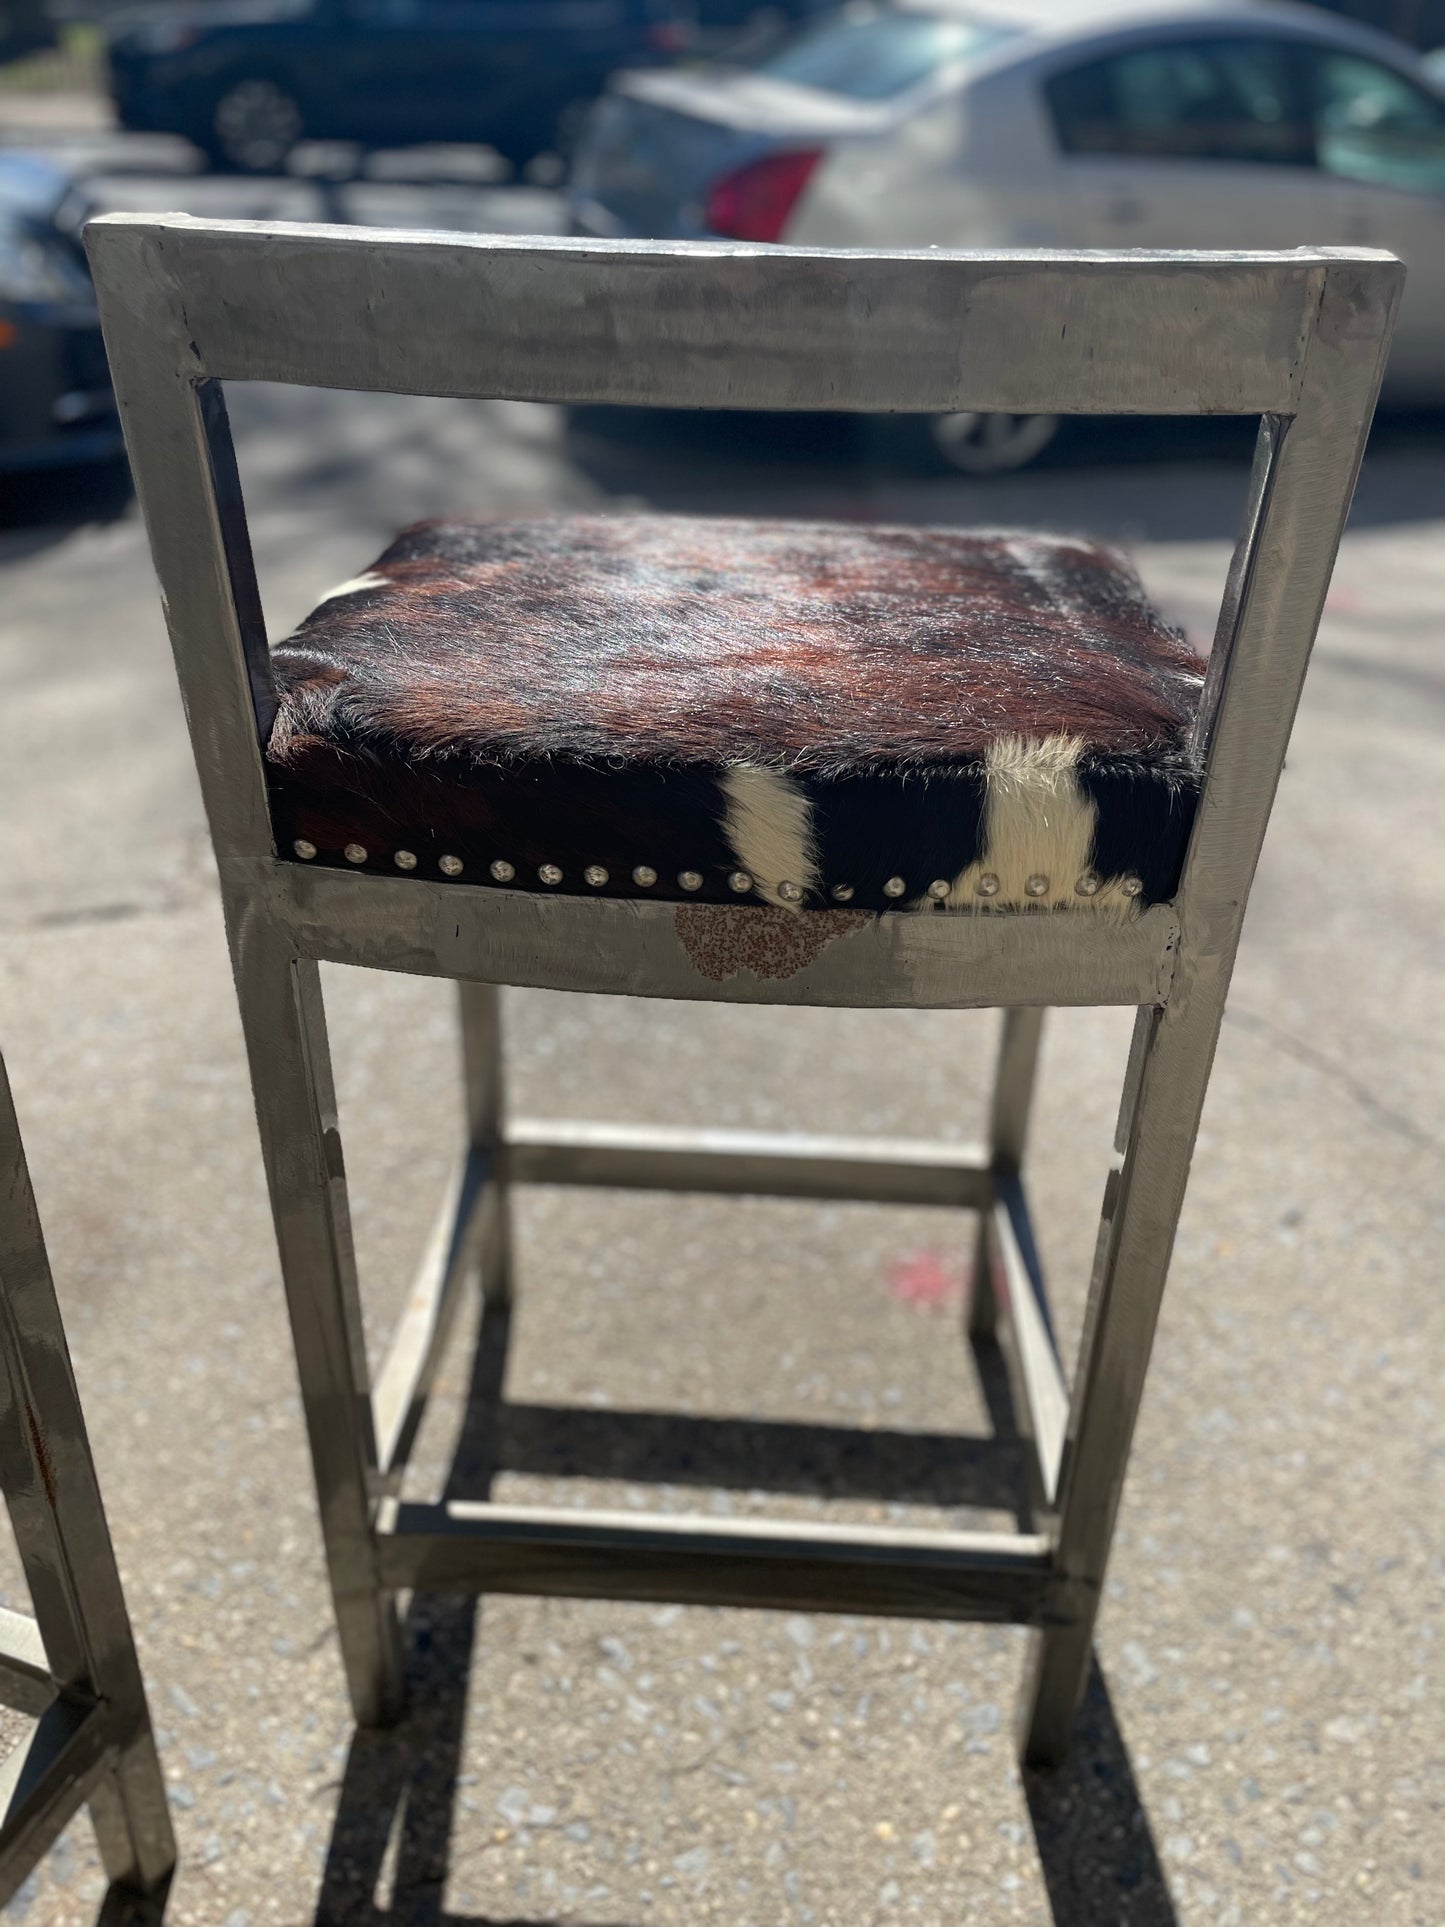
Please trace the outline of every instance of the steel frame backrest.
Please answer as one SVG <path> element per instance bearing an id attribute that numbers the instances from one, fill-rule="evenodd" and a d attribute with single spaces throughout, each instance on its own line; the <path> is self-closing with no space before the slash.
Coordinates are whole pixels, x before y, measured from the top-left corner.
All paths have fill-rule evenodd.
<path id="1" fill-rule="evenodd" d="M 474 398 L 774 410 L 1259 414 L 1261 424 L 1243 528 L 1233 558 L 1198 726 L 1206 771 L 1201 805 L 1177 903 L 1110 931 L 1075 917 L 883 918 L 872 991 L 804 984 L 789 1001 L 1150 1002 L 1165 995 L 1177 957 L 1216 958 L 1226 977 L 1377 393 L 1404 272 L 1394 257 L 1368 249 L 1267 254 L 1113 254 L 811 251 L 732 244 L 603 243 L 110 214 L 89 224 L 87 239 L 125 432 L 161 584 L 231 923 L 258 894 L 291 926 L 302 953 L 442 974 L 495 974 L 445 935 L 461 901 L 480 899 L 513 960 L 546 941 L 525 897 L 420 881 L 307 872 L 274 853 L 261 751 L 274 708 L 267 645 L 221 382 L 247 380 Z M 549 901 L 546 912 L 571 956 L 574 916 L 639 933 L 676 906 Z M 650 984 L 620 964 L 586 985 L 705 995 L 673 981 Z M 564 961 L 510 980 L 571 982 Z M 904 962 L 912 995 L 883 987 Z M 959 959 L 978 966 L 960 989 Z"/>

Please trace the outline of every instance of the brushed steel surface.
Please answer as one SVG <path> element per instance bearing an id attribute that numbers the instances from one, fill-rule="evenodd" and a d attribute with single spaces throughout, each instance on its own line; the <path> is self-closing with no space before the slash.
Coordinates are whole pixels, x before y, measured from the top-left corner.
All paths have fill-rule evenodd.
<path id="1" fill-rule="evenodd" d="M 391 1584 L 442 1591 L 517 1592 L 564 1597 L 672 1601 L 744 1607 L 1034 1623 L 1048 1608 L 1052 1548 L 1043 1534 L 953 1533 L 827 1526 L 803 1522 L 731 1522 L 691 1515 L 640 1514 L 453 1501 L 437 1506 L 388 1503 L 379 1522 L 383 1572 Z"/>
<path id="2" fill-rule="evenodd" d="M 80 1804 L 88 1800 L 107 1877 L 118 1892 L 155 1896 L 163 1890 L 177 1859 L 167 1799 L 152 1736 L 145 1693 L 4 1063 L 0 1057 L 0 1479 L 35 1616 L 6 1612 L 0 1627 L 0 1700 L 41 1714 L 34 1735 L 7 1760 L 0 1798 L 0 1905 L 22 1883 Z"/>
<path id="3" fill-rule="evenodd" d="M 511 1182 L 559 1184 L 970 1208 L 985 1207 L 992 1197 L 988 1170 L 977 1148 L 940 1142 L 853 1138 L 686 1127 L 630 1126 L 605 1123 L 519 1119 L 509 1122 L 501 1159 Z"/>

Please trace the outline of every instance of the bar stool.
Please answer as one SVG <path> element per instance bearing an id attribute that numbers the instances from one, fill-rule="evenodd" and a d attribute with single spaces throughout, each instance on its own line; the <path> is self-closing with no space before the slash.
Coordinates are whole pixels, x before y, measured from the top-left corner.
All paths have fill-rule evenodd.
<path id="1" fill-rule="evenodd" d="M 88 1803 L 110 1889 L 105 1920 L 156 1919 L 177 1857 L 165 1789 L 152 1733 L 142 1679 L 71 1366 L 4 1062 L 0 1063 L 0 1478 L 35 1616 L 0 1608 L 0 1702 L 37 1718 L 33 1732 L 0 1766 L 0 1905 L 8 1901 L 82 1805 Z"/>
<path id="2" fill-rule="evenodd" d="M 1022 1736 L 1030 1762 L 1062 1759 L 1081 1691 L 1135 1417 L 1243 912 L 1385 358 L 1402 270 L 1367 250 L 1258 255 L 831 253 L 732 245 L 601 244 L 108 215 L 87 231 L 112 367 L 167 612 L 218 861 L 350 1691 L 360 1723 L 394 1719 L 400 1696 L 394 1593 L 416 1587 L 990 1619 L 1035 1628 Z M 507 1187 L 528 1181 L 949 1204 L 980 1214 L 977 1326 L 998 1323 L 1031 1439 L 1036 1516 L 1021 1534 L 886 1530 L 400 1500 L 398 1480 L 461 1280 L 478 1268 L 490 1299 L 507 1297 Z M 1245 517 L 1207 675 L 1154 613 L 1122 560 L 1086 542 L 935 531 L 633 519 L 411 529 L 272 654 L 265 638 L 221 384 L 228 379 L 550 402 L 776 409 L 1254 414 L 1261 422 Z M 1006 1010 L 989 1146 L 974 1159 L 949 1146 L 503 1122 L 496 984 L 752 1003 Z M 376 1377 L 365 1360 L 318 961 L 448 977 L 460 983 L 468 1138 L 415 1291 Z M 1138 1011 L 1080 1358 L 1070 1380 L 1053 1350 L 1021 1168 L 1043 1007 L 1095 1003 Z"/>

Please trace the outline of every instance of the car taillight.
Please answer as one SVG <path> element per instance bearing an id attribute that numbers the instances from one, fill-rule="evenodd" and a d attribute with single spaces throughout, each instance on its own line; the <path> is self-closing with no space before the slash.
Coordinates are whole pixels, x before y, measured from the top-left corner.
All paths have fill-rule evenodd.
<path id="1" fill-rule="evenodd" d="M 777 242 L 796 204 L 823 155 L 823 150 L 805 150 L 774 154 L 723 177 L 709 191 L 705 206 L 707 225 L 714 233 L 732 238 L 766 242 Z"/>
<path id="2" fill-rule="evenodd" d="M 695 33 L 690 22 L 682 19 L 672 19 L 655 23 L 648 28 L 645 36 L 648 45 L 657 51 L 673 54 L 685 52 L 693 43 Z"/>

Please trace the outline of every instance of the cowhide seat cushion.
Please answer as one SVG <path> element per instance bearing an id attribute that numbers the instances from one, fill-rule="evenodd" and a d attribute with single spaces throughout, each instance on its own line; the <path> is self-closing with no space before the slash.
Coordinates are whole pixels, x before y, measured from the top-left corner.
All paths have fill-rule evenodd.
<path id="1" fill-rule="evenodd" d="M 533 892 L 874 909 L 1062 909 L 1125 914 L 1174 892 L 1198 788 L 1189 730 L 1202 682 L 1202 662 L 1159 617 L 1121 556 L 1087 541 L 1021 533 L 635 516 L 488 524 L 426 523 L 403 532 L 369 572 L 333 590 L 273 656 L 279 707 L 266 752 L 280 850 L 312 862 Z"/>

